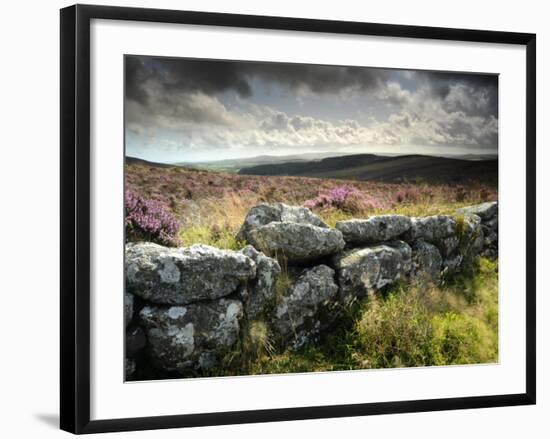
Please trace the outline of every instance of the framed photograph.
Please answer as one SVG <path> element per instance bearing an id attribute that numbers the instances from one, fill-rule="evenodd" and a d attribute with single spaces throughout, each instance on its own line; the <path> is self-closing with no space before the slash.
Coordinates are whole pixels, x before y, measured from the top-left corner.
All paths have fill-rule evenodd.
<path id="1" fill-rule="evenodd" d="M 78 5 L 61 9 L 61 428 L 73 434 L 535 404 L 535 34 L 194 12 Z"/>

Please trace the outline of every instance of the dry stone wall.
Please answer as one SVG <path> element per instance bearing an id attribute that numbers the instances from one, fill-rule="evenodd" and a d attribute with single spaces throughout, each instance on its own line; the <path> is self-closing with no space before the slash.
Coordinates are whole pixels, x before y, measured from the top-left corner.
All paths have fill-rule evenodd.
<path id="1" fill-rule="evenodd" d="M 400 281 L 435 283 L 443 276 L 453 276 L 469 261 L 480 254 L 492 258 L 498 257 L 498 203 L 492 202 L 459 209 L 454 216 L 443 215 L 414 218 L 401 215 L 385 215 L 341 221 L 332 229 L 309 209 L 277 203 L 257 205 L 250 210 L 237 237 L 249 244 L 240 251 L 219 250 L 202 244 L 184 248 L 169 248 L 147 242 L 126 244 L 126 286 L 124 305 L 126 332 L 126 379 L 148 379 L 197 375 L 219 366 L 224 356 L 231 352 L 238 355 L 243 336 L 252 322 L 262 322 L 266 327 L 271 341 L 281 347 L 300 349 L 330 329 L 342 308 Z M 285 276 L 285 282 L 278 283 L 280 276 Z"/>

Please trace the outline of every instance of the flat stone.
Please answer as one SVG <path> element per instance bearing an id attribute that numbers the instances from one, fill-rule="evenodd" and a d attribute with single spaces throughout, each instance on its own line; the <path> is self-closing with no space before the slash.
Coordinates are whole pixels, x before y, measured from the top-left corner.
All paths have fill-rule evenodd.
<path id="1" fill-rule="evenodd" d="M 379 216 L 373 216 L 367 219 L 354 219 L 337 222 L 335 227 L 342 232 L 346 243 L 357 244 L 364 244 L 375 243 L 394 239 L 406 232 L 411 228 L 411 218 L 401 215 L 381 215 Z"/>
<path id="2" fill-rule="evenodd" d="M 291 222 L 273 222 L 266 225 L 258 227 L 250 232 L 249 241 L 255 248 L 260 250 L 269 256 L 278 258 L 282 257 L 286 258 L 289 262 L 309 262 L 341 251 L 345 245 L 341 231 L 333 229 L 319 227 L 308 224 L 303 224 Z"/>
<path id="3" fill-rule="evenodd" d="M 407 237 L 410 241 L 420 239 L 433 244 L 437 244 L 443 239 L 456 234 L 456 220 L 450 216 L 444 215 L 434 215 L 436 216 L 420 217 L 415 217 L 411 218 L 411 227 Z"/>
<path id="4" fill-rule="evenodd" d="M 272 222 L 293 222 L 301 224 L 308 224 L 323 228 L 328 228 L 328 225 L 310 210 L 304 207 L 296 206 L 290 206 L 283 203 L 262 203 L 251 208 L 247 215 L 241 228 L 236 236 L 237 240 L 249 242 L 249 235 L 252 230 Z"/>
<path id="5" fill-rule="evenodd" d="M 226 250 L 222 250 L 204 245 L 196 245 L 185 248 L 170 248 L 151 243 L 139 243 L 126 245 L 126 286 L 130 292 L 151 302 L 162 304 L 187 304 L 203 300 L 210 300 L 226 296 L 234 292 L 241 282 L 254 278 L 256 271 L 255 263 L 242 253 Z"/>
<path id="6" fill-rule="evenodd" d="M 482 221 L 488 220 L 499 214 L 498 213 L 498 202 L 487 202 L 472 206 L 465 207 L 463 208 L 457 209 L 457 213 L 464 214 L 464 215 L 469 214 L 474 214 L 479 216 Z"/>

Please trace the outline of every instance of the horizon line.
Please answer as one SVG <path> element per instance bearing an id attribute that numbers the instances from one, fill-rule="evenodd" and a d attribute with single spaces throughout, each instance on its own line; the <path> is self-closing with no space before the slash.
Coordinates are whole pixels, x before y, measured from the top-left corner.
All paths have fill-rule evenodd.
<path id="1" fill-rule="evenodd" d="M 356 152 L 340 153 L 334 152 L 335 155 L 330 155 L 323 158 L 329 158 L 354 155 L 372 155 L 384 157 L 407 156 L 421 156 L 447 158 L 466 156 L 477 156 L 481 157 L 486 156 L 494 156 L 498 158 L 498 150 L 497 152 L 475 153 L 476 152 L 466 153 L 459 153 L 437 154 L 415 153 L 397 153 L 375 152 Z M 251 159 L 261 157 L 282 157 L 302 156 L 310 154 L 332 154 L 332 152 L 322 153 L 307 152 L 303 153 L 278 155 L 270 154 L 263 154 L 233 158 L 214 160 L 182 161 L 173 161 L 169 162 L 158 160 L 154 160 L 136 156 L 129 155 L 125 153 L 125 160 L 127 158 L 168 165 L 195 164 L 201 164 L 214 163 L 231 160 L 233 161 Z"/>

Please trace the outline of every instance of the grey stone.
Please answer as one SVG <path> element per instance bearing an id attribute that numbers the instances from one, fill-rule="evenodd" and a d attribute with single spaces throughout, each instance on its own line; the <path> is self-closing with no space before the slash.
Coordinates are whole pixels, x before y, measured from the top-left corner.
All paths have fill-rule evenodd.
<path id="1" fill-rule="evenodd" d="M 394 283 L 405 276 L 411 270 L 412 254 L 410 246 L 401 240 L 388 243 L 349 250 L 334 257 L 333 262 L 336 269 L 340 288 L 340 297 L 344 304 L 350 304 L 354 299 L 366 297 L 370 293 Z"/>
<path id="2" fill-rule="evenodd" d="M 474 214 L 479 216 L 482 221 L 488 220 L 499 214 L 498 213 L 498 202 L 488 202 L 480 204 L 466 207 L 458 209 L 457 212 L 458 213 L 466 215 L 469 214 Z"/>
<path id="3" fill-rule="evenodd" d="M 132 379 L 135 373 L 136 369 L 136 364 L 134 360 L 130 358 L 125 358 L 125 379 L 127 380 Z"/>
<path id="4" fill-rule="evenodd" d="M 239 300 L 220 299 L 215 301 L 179 306 L 166 307 L 156 306 L 145 306 L 140 313 L 140 319 L 146 331 L 148 342 L 148 353 L 153 364 L 156 368 L 166 372 L 184 373 L 206 367 L 212 367 L 216 366 L 218 356 L 235 345 L 239 338 L 240 330 L 240 322 L 243 316 L 243 306 Z"/>
<path id="5" fill-rule="evenodd" d="M 484 236 L 485 236 L 482 225 L 482 220 L 478 215 L 472 214 L 467 214 L 464 218 L 464 225 L 462 233 L 460 246 L 461 246 L 460 252 L 466 257 L 470 258 L 480 253 L 484 244 Z"/>
<path id="6" fill-rule="evenodd" d="M 457 222 L 453 217 L 446 215 L 437 215 L 425 217 L 415 217 L 411 218 L 411 229 L 405 234 L 404 239 L 410 242 L 420 240 L 437 246 L 443 258 L 452 254 L 457 248 L 459 244 L 459 239 L 457 235 Z"/>
<path id="7" fill-rule="evenodd" d="M 437 241 L 437 246 L 440 252 L 442 257 L 445 258 L 453 253 L 457 248 L 459 244 L 459 238 L 456 234 L 451 236 L 447 237 Z"/>
<path id="8" fill-rule="evenodd" d="M 489 231 L 487 235 L 484 238 L 484 246 L 489 247 L 493 246 L 497 244 L 498 244 L 498 235 L 496 232 L 490 231 Z"/>
<path id="9" fill-rule="evenodd" d="M 442 268 L 442 275 L 447 277 L 455 274 L 461 271 L 465 263 L 468 263 L 480 253 L 483 246 L 483 237 L 484 235 L 481 224 L 481 218 L 475 214 L 467 213 L 463 218 L 462 222 L 457 225 L 457 233 L 459 238 L 459 242 L 456 251 L 444 253 L 442 252 L 443 259 Z"/>
<path id="10" fill-rule="evenodd" d="M 245 303 L 246 314 L 249 320 L 254 320 L 262 316 L 268 306 L 274 302 L 275 290 L 277 279 L 281 272 L 281 268 L 277 260 L 269 257 L 258 251 L 253 247 L 249 245 L 240 251 L 256 263 L 256 277 L 248 282 L 247 289 L 247 297 Z"/>
<path id="11" fill-rule="evenodd" d="M 480 217 L 474 214 L 467 214 L 461 218 L 457 224 L 457 232 L 458 244 L 455 250 L 446 252 L 442 251 L 443 260 L 442 267 L 442 274 L 446 276 L 452 275 L 458 273 L 462 269 L 464 264 L 472 261 L 472 259 L 479 255 L 483 246 L 483 234 Z"/>
<path id="12" fill-rule="evenodd" d="M 493 258 L 498 257 L 498 202 L 488 202 L 477 205 L 471 206 L 457 210 L 457 212 L 467 217 L 476 217 L 480 218 L 481 227 L 481 231 L 477 236 L 473 251 L 479 252 L 481 254 L 486 257 Z"/>
<path id="13" fill-rule="evenodd" d="M 483 235 L 481 247 L 481 254 L 486 257 L 493 259 L 498 257 L 498 215 L 496 215 L 490 219 L 482 220 L 481 225 L 482 233 Z"/>
<path id="14" fill-rule="evenodd" d="M 442 264 L 442 275 L 449 276 L 458 273 L 462 267 L 462 264 L 464 260 L 464 256 L 461 254 L 457 254 L 444 260 Z"/>
<path id="15" fill-rule="evenodd" d="M 327 224 L 316 215 L 306 208 L 297 206 L 290 206 L 283 203 L 262 203 L 251 208 L 247 215 L 241 228 L 236 236 L 237 240 L 250 242 L 249 237 L 250 231 L 261 226 L 266 225 L 272 222 L 293 222 L 301 224 L 308 224 L 323 228 L 328 228 Z"/>
<path id="16" fill-rule="evenodd" d="M 461 247 L 461 251 L 465 257 L 471 257 L 479 254 L 490 258 L 494 258 L 498 257 L 498 202 L 494 202 L 484 203 L 459 209 L 456 212 L 464 216 L 465 225 Z"/>
<path id="17" fill-rule="evenodd" d="M 187 304 L 198 301 L 219 298 L 235 292 L 240 283 L 255 276 L 255 265 L 253 261 L 242 253 L 218 249 L 204 245 L 196 245 L 186 248 L 169 248 L 151 243 L 139 243 L 126 245 L 126 286 L 132 293 L 152 302 L 162 304 Z"/>
<path id="18" fill-rule="evenodd" d="M 342 232 L 346 243 L 357 244 L 365 244 L 374 243 L 391 240 L 396 238 L 409 230 L 411 226 L 411 218 L 401 215 L 381 215 L 379 216 L 373 216 L 367 219 L 354 219 L 337 222 L 335 227 Z"/>
<path id="19" fill-rule="evenodd" d="M 298 349 L 315 339 L 323 327 L 331 323 L 330 309 L 337 301 L 338 287 L 334 279 L 335 271 L 326 265 L 320 265 L 313 268 L 304 270 L 293 285 L 283 296 L 274 310 L 274 314 L 271 323 L 272 332 L 277 341 L 293 348 Z"/>
<path id="20" fill-rule="evenodd" d="M 132 321 L 134 312 L 134 298 L 133 294 L 126 292 L 125 291 L 124 298 L 124 312 L 125 326 L 129 326 L 127 325 Z"/>
<path id="21" fill-rule="evenodd" d="M 252 230 L 249 235 L 249 242 L 256 248 L 268 255 L 274 257 L 284 257 L 290 262 L 307 262 L 339 252 L 344 248 L 345 244 L 341 232 L 337 230 L 319 227 L 308 224 L 303 224 L 291 222 L 273 222 Z"/>
<path id="22" fill-rule="evenodd" d="M 438 248 L 434 245 L 421 240 L 416 240 L 412 246 L 412 266 L 410 274 L 412 279 L 422 282 L 435 282 L 439 281 L 442 264 L 442 258 Z"/>
<path id="23" fill-rule="evenodd" d="M 456 220 L 450 216 L 444 215 L 434 215 L 436 216 L 420 217 L 415 217 L 411 218 L 411 226 L 410 230 L 407 234 L 407 239 L 414 240 L 420 239 L 433 244 L 437 244 L 444 239 L 456 234 Z"/>
<path id="24" fill-rule="evenodd" d="M 498 216 L 496 216 L 488 220 L 483 221 L 483 226 L 490 230 L 493 230 L 498 231 Z"/>
<path id="25" fill-rule="evenodd" d="M 498 256 L 498 231 L 485 228 L 481 228 L 483 229 L 483 241 L 481 246 L 482 248 L 481 254 L 486 257 L 492 259 L 496 259 Z"/>

